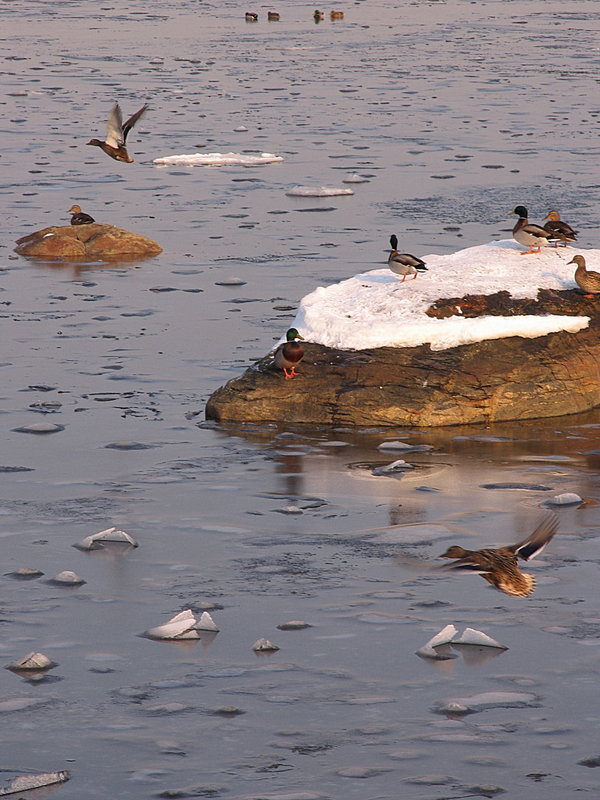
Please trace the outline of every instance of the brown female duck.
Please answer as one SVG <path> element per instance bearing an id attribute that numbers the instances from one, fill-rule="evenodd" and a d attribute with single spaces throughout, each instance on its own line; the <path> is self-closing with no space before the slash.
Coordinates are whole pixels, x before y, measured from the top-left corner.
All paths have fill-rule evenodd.
<path id="1" fill-rule="evenodd" d="M 80 205 L 73 205 L 67 213 L 71 213 L 71 225 L 78 225 L 91 224 L 95 222 L 94 218 L 87 214 L 81 211 Z"/>
<path id="2" fill-rule="evenodd" d="M 279 345 L 274 354 L 274 360 L 275 366 L 282 369 L 284 373 L 285 379 L 290 379 L 297 375 L 295 368 L 300 362 L 304 356 L 304 349 L 300 343 L 295 340 L 303 339 L 295 328 L 290 328 L 286 334 L 286 342 Z"/>
<path id="3" fill-rule="evenodd" d="M 536 584 L 535 577 L 531 574 L 522 572 L 518 565 L 518 559 L 528 561 L 541 552 L 556 533 L 558 522 L 556 515 L 550 515 L 539 524 L 532 534 L 515 544 L 495 549 L 489 548 L 474 551 L 465 549 L 457 545 L 452 546 L 440 557 L 456 559 L 447 569 L 476 572 L 492 585 L 507 595 L 522 597 L 529 596 L 534 592 Z"/>
<path id="4" fill-rule="evenodd" d="M 568 264 L 575 263 L 577 266 L 575 273 L 574 278 L 578 286 L 586 293 L 586 297 L 590 298 L 600 293 L 600 273 L 587 270 L 585 259 L 582 255 L 576 255 Z"/>
<path id="5" fill-rule="evenodd" d="M 99 147 L 108 155 L 115 160 L 127 163 L 131 163 L 135 160 L 130 157 L 125 146 L 128 133 L 148 108 L 147 104 L 136 112 L 123 124 L 122 113 L 119 104 L 115 103 L 109 115 L 107 125 L 107 132 L 105 142 L 95 138 L 90 140 L 87 144 Z"/>

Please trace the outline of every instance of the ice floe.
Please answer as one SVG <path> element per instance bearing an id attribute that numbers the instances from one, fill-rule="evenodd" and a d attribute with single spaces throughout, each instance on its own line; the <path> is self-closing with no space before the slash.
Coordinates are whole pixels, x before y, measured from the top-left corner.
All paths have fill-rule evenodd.
<path id="1" fill-rule="evenodd" d="M 228 153 L 198 153 L 167 156 L 154 159 L 153 163 L 159 166 L 245 166 L 247 167 L 282 162 L 283 157 L 270 153 L 264 152 L 258 155 L 254 155 L 230 152 Z"/>
<path id="2" fill-rule="evenodd" d="M 538 288 L 565 290 L 575 288 L 573 265 L 568 265 L 574 248 L 545 248 L 540 255 L 528 256 L 525 270 L 520 247 L 512 239 L 491 242 L 444 255 L 420 255 L 430 269 L 425 275 L 402 283 L 386 266 L 359 274 L 327 287 L 319 287 L 303 298 L 293 324 L 306 340 L 335 348 L 358 350 L 385 346 L 410 347 L 429 343 L 434 351 L 480 341 L 515 336 L 534 338 L 558 331 L 576 332 L 589 326 L 588 316 L 544 315 L 462 317 L 458 315 L 444 319 L 429 318 L 425 312 L 439 298 L 461 297 L 466 294 L 492 294 L 499 291 L 509 291 L 514 298 L 536 298 Z M 600 268 L 600 250 L 576 249 L 584 253 L 589 269 Z M 380 261 L 385 262 L 386 258 L 383 252 Z"/>
<path id="3" fill-rule="evenodd" d="M 253 644 L 252 649 L 254 652 L 261 653 L 276 652 L 281 648 L 265 638 L 260 638 Z"/>
<path id="4" fill-rule="evenodd" d="M 319 197 L 342 196 L 349 196 L 354 194 L 353 190 L 348 188 L 348 189 L 332 187 L 324 187 L 296 186 L 286 192 L 286 195 L 292 197 Z"/>
<path id="5" fill-rule="evenodd" d="M 205 631 L 217 633 L 219 629 L 209 613 L 204 611 L 198 621 L 191 609 L 186 609 L 171 618 L 168 622 L 145 631 L 144 635 L 150 638 L 162 640 L 173 640 L 196 639 L 200 638 L 200 632 Z"/>
<path id="6" fill-rule="evenodd" d="M 499 650 L 505 650 L 510 649 L 481 631 L 467 627 L 459 637 L 458 630 L 453 624 L 448 624 L 420 648 L 415 653 L 421 657 L 436 660 L 444 660 L 456 658 L 456 654 L 452 653 L 451 646 L 483 647 Z"/>
<path id="7" fill-rule="evenodd" d="M 30 652 L 29 654 L 9 664 L 6 668 L 12 671 L 37 671 L 48 670 L 58 665 L 44 654 L 39 652 Z"/>
<path id="8" fill-rule="evenodd" d="M 125 544 L 133 548 L 138 547 L 138 542 L 128 533 L 115 527 L 112 527 L 86 537 L 74 546 L 82 550 L 86 551 L 98 549 L 103 547 L 107 544 Z"/>

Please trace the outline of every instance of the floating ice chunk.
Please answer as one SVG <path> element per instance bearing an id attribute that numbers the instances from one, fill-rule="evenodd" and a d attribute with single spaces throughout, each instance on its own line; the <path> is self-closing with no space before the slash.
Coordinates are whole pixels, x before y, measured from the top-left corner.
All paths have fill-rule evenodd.
<path id="1" fill-rule="evenodd" d="M 157 639 L 177 640 L 188 639 L 196 639 L 200 638 L 199 630 L 211 631 L 216 633 L 219 629 L 214 622 L 208 612 L 204 612 L 198 621 L 194 614 L 190 609 L 186 609 L 173 617 L 166 623 L 145 631 L 144 635 L 150 638 Z"/>
<path id="2" fill-rule="evenodd" d="M 31 580 L 40 577 L 44 575 L 43 571 L 36 568 L 22 567 L 12 572 L 5 573 L 6 576 L 19 580 Z"/>
<path id="3" fill-rule="evenodd" d="M 247 132 L 248 130 L 247 126 L 241 125 L 233 129 L 235 133 L 236 132 Z"/>
<path id="4" fill-rule="evenodd" d="M 215 282 L 215 285 L 222 286 L 241 286 L 246 284 L 246 281 L 237 276 L 233 276 L 229 278 L 224 278 L 221 280 Z"/>
<path id="5" fill-rule="evenodd" d="M 422 647 L 417 650 L 416 654 L 424 658 L 429 658 L 435 660 L 449 660 L 457 657 L 457 654 L 451 652 L 447 646 L 451 643 L 458 633 L 457 628 L 452 624 L 448 624 L 434 636 Z"/>
<path id="6" fill-rule="evenodd" d="M 397 440 L 392 441 L 386 441 L 379 445 L 377 449 L 383 451 L 391 450 L 393 451 L 412 452 L 432 450 L 434 446 L 425 444 L 410 444 Z"/>
<path id="7" fill-rule="evenodd" d="M 395 473 L 399 473 L 408 471 L 414 469 L 414 466 L 401 459 L 399 459 L 387 465 L 377 467 L 372 470 L 372 474 L 376 476 L 387 475 L 392 475 Z"/>
<path id="8" fill-rule="evenodd" d="M 86 537 L 74 546 L 79 549 L 87 551 L 101 548 L 108 543 L 113 543 L 126 544 L 133 548 L 138 547 L 138 542 L 130 535 L 124 531 L 120 530 L 115 527 L 111 527 L 95 534 Z"/>
<path id="9" fill-rule="evenodd" d="M 51 423 L 33 423 L 13 429 L 14 431 L 39 435 L 44 435 L 62 431 L 65 429 L 65 426 Z"/>
<path id="10" fill-rule="evenodd" d="M 439 702 L 434 705 L 434 710 L 443 713 L 463 714 L 474 713 L 487 709 L 500 708 L 539 707 L 539 698 L 534 693 L 502 691 L 493 691 L 476 694 L 471 696 L 454 698 Z"/>
<path id="11" fill-rule="evenodd" d="M 452 644 L 482 646 L 496 648 L 504 650 L 510 649 L 486 634 L 478 630 L 467 627 L 459 638 L 453 640 Z"/>
<path id="12" fill-rule="evenodd" d="M 369 182 L 369 179 L 361 176 L 355 173 L 342 180 L 343 183 L 356 183 L 356 184 L 360 183 Z"/>
<path id="13" fill-rule="evenodd" d="M 8 782 L 4 783 L 0 788 L 0 796 L 4 796 L 39 788 L 49 786 L 53 784 L 65 782 L 70 779 L 70 774 L 67 770 L 47 773 L 40 773 L 16 774 L 17 771 L 7 770 L 2 770 L 3 774 L 2 779 L 4 782 L 7 778 L 7 772 L 12 773 L 15 777 L 10 776 Z"/>
<path id="14" fill-rule="evenodd" d="M 291 620 L 277 625 L 277 628 L 284 631 L 301 630 L 311 627 L 311 625 L 301 620 Z"/>
<path id="15" fill-rule="evenodd" d="M 260 638 L 253 644 L 252 648 L 254 652 L 275 652 L 281 649 L 266 638 Z"/>
<path id="16" fill-rule="evenodd" d="M 557 495 L 547 501 L 548 504 L 555 505 L 573 505 L 583 503 L 584 501 L 578 494 L 574 493 L 564 493 Z"/>
<path id="17" fill-rule="evenodd" d="M 13 671 L 28 670 L 47 670 L 57 666 L 57 663 L 48 658 L 46 655 L 39 652 L 31 652 L 25 656 L 11 663 L 6 668 Z"/>
<path id="18" fill-rule="evenodd" d="M 74 571 L 64 570 L 48 581 L 48 583 L 56 585 L 73 586 L 79 586 L 84 584 L 87 582 L 78 576 Z"/>
<path id="19" fill-rule="evenodd" d="M 272 163 L 282 162 L 284 159 L 280 156 L 266 152 L 259 155 L 252 155 L 230 152 L 228 153 L 203 153 L 187 154 L 168 156 L 155 159 L 153 162 L 159 166 L 181 165 L 188 166 L 253 166 Z"/>
<path id="20" fill-rule="evenodd" d="M 295 197 L 319 197 L 342 196 L 349 196 L 354 194 L 353 190 L 348 188 L 348 189 L 332 187 L 324 187 L 296 186 L 286 192 L 286 196 Z"/>
<path id="21" fill-rule="evenodd" d="M 206 611 L 204 611 L 196 625 L 196 628 L 199 630 L 218 632 L 220 630 L 214 621 L 211 615 Z"/>

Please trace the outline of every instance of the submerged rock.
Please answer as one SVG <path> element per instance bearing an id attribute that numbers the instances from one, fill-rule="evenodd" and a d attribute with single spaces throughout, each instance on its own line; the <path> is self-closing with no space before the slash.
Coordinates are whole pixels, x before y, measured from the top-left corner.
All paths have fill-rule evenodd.
<path id="1" fill-rule="evenodd" d="M 410 347 L 383 347 L 361 350 L 341 350 L 309 342 L 303 343 L 305 355 L 294 380 L 284 380 L 282 371 L 274 366 L 272 353 L 211 394 L 206 407 L 206 418 L 220 422 L 274 422 L 361 426 L 398 426 L 425 427 L 479 423 L 560 416 L 586 411 L 600 405 L 600 316 L 597 305 L 573 291 L 551 293 L 563 314 L 590 316 L 590 326 L 576 332 L 558 331 L 534 338 L 512 337 L 485 340 L 434 351 L 428 344 Z M 537 313 L 549 313 L 543 303 L 531 299 L 526 309 L 513 300 L 513 314 L 531 313 L 537 302 Z M 484 313 L 493 314 L 492 306 L 487 302 Z M 507 313 L 503 298 L 502 313 Z"/>
<path id="2" fill-rule="evenodd" d="M 21 256 L 57 260 L 109 260 L 118 259 L 123 256 L 136 257 L 147 257 L 156 255 L 162 252 L 162 248 L 154 241 L 142 235 L 130 232 L 112 225 L 97 223 L 82 225 L 52 226 L 30 234 L 17 240 L 15 251 Z"/>
<path id="3" fill-rule="evenodd" d="M 31 652 L 22 658 L 10 663 L 6 668 L 12 671 L 39 671 L 53 669 L 57 664 L 57 663 L 48 658 L 45 654 L 38 652 Z"/>

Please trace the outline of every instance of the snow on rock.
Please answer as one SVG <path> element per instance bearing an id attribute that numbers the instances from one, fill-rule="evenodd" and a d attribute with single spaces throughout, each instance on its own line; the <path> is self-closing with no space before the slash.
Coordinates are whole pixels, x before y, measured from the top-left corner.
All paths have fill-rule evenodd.
<path id="1" fill-rule="evenodd" d="M 428 343 L 434 351 L 479 341 L 516 336 L 534 338 L 562 330 L 574 333 L 588 326 L 589 317 L 560 315 L 488 316 L 473 318 L 452 317 L 445 319 L 429 318 L 425 312 L 439 298 L 461 297 L 466 294 L 492 294 L 499 291 L 508 291 L 516 298 L 536 298 L 538 288 L 565 290 L 576 288 L 573 265 L 568 263 L 575 253 L 584 252 L 589 270 L 600 269 L 600 250 L 585 250 L 581 248 L 544 248 L 540 255 L 521 255 L 522 249 L 513 239 L 491 242 L 444 255 L 423 255 L 429 272 L 401 282 L 386 266 L 356 275 L 331 286 L 318 288 L 303 298 L 293 324 L 306 340 L 339 349 L 357 350 L 381 347 L 410 347 Z"/>
<path id="2" fill-rule="evenodd" d="M 286 192 L 286 195 L 292 197 L 315 197 L 348 196 L 354 194 L 353 190 L 348 188 L 324 187 L 296 186 Z"/>
<path id="3" fill-rule="evenodd" d="M 170 166 L 174 165 L 187 166 L 253 166 L 279 162 L 283 162 L 283 157 L 270 153 L 265 152 L 258 155 L 253 155 L 230 152 L 228 153 L 199 153 L 168 156 L 154 159 L 153 163 L 159 166 Z"/>

